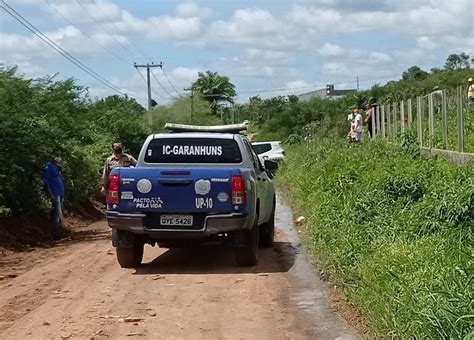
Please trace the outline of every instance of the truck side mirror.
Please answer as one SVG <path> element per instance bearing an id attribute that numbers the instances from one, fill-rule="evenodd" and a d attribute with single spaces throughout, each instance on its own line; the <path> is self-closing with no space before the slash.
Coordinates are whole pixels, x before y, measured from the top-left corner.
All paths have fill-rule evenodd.
<path id="1" fill-rule="evenodd" d="M 278 164 L 274 161 L 270 160 L 266 160 L 265 159 L 264 164 L 265 169 L 271 173 L 275 173 L 278 169 Z"/>

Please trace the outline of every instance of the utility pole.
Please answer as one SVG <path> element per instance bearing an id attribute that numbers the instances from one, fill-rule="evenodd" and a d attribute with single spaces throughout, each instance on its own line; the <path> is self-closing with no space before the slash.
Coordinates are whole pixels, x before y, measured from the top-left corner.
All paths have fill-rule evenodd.
<path id="1" fill-rule="evenodd" d="M 194 106 L 193 102 L 194 96 L 194 92 L 192 86 L 191 87 L 185 88 L 182 89 L 185 91 L 191 91 L 191 97 L 190 95 L 191 101 L 191 113 L 190 120 L 192 124 L 194 112 Z"/>
<path id="2" fill-rule="evenodd" d="M 356 79 L 357 85 L 357 90 L 359 93 L 359 79 L 357 75 Z"/>
<path id="3" fill-rule="evenodd" d="M 134 67 L 138 69 L 139 68 L 146 68 L 147 70 L 147 83 L 148 103 L 148 117 L 149 125 L 151 126 L 153 122 L 151 111 L 152 106 L 151 89 L 150 72 L 150 68 L 155 67 L 162 67 L 162 63 L 160 61 L 160 64 L 155 64 L 152 62 L 151 64 L 147 63 L 148 64 L 143 64 L 141 65 L 134 63 Z"/>

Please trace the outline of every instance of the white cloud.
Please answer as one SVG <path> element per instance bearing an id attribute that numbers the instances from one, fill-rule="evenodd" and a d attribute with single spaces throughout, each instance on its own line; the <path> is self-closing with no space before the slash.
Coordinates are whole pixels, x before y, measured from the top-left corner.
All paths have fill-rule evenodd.
<path id="1" fill-rule="evenodd" d="M 196 17 L 187 17 L 185 18 L 170 16 L 151 17 L 144 20 L 139 19 L 126 12 L 122 22 L 116 23 L 121 32 L 128 32 L 128 34 L 133 35 L 139 34 L 145 36 L 150 39 L 173 40 L 191 40 L 201 35 L 203 28 L 201 20 Z"/>
<path id="2" fill-rule="evenodd" d="M 268 49 L 252 48 L 248 48 L 245 50 L 246 60 L 247 62 L 258 63 L 266 63 L 264 64 L 270 63 L 276 65 L 286 64 L 291 61 L 290 53 L 286 51 L 281 51 Z"/>
<path id="3" fill-rule="evenodd" d="M 391 56 L 385 53 L 381 52 L 370 52 L 368 55 L 369 60 L 368 60 L 365 62 L 372 63 L 385 63 L 390 62 L 393 60 Z"/>
<path id="4" fill-rule="evenodd" d="M 126 11 L 122 10 L 119 6 L 109 1 L 95 0 L 95 3 L 89 0 L 85 1 L 84 0 L 80 1 L 80 4 L 74 1 L 52 0 L 48 0 L 48 7 L 45 8 L 54 16 L 60 18 L 64 16 L 71 20 L 72 18 L 75 23 L 88 23 L 96 26 L 98 21 L 99 22 L 104 25 L 108 23 L 118 22 L 122 20 Z M 44 1 L 38 1 L 43 4 L 44 4 Z"/>
<path id="5" fill-rule="evenodd" d="M 435 49 L 439 47 L 439 44 L 433 41 L 430 37 L 426 36 L 422 36 L 417 38 L 416 37 L 417 46 L 421 48 L 430 50 Z"/>
<path id="6" fill-rule="evenodd" d="M 327 57 L 336 57 L 343 56 L 346 52 L 346 50 L 342 47 L 338 45 L 329 43 L 325 43 L 319 50 L 319 52 L 322 56 Z"/>
<path id="7" fill-rule="evenodd" d="M 294 35 L 295 33 L 293 27 L 286 25 L 284 21 L 273 16 L 269 11 L 260 9 L 237 9 L 229 20 L 218 20 L 210 24 L 205 39 L 212 42 L 234 44 L 263 48 L 268 48 L 278 50 L 282 50 L 290 48 L 294 48 L 300 43 Z"/>
<path id="8" fill-rule="evenodd" d="M 323 63 L 322 70 L 323 72 L 329 75 L 347 75 L 352 74 L 351 70 L 350 70 L 348 65 L 345 64 L 347 63 L 341 62 L 329 62 L 324 64 Z"/>
<path id="9" fill-rule="evenodd" d="M 181 3 L 177 5 L 175 12 L 177 17 L 205 17 L 209 16 L 212 12 L 210 9 L 203 6 L 201 6 L 194 2 L 184 2 L 186 3 Z"/>
<path id="10" fill-rule="evenodd" d="M 184 83 L 191 83 L 195 81 L 197 79 L 199 70 L 195 68 L 179 67 L 177 67 L 171 71 L 171 74 L 172 78 L 179 82 Z"/>
<path id="11" fill-rule="evenodd" d="M 291 17 L 294 23 L 299 23 L 322 32 L 338 33 L 368 31 L 383 31 L 413 33 L 421 35 L 434 34 L 443 34 L 459 30 L 469 30 L 474 19 L 474 2 L 470 0 L 456 0 L 449 2 L 439 0 L 404 2 L 398 3 L 386 1 L 384 6 L 361 6 L 359 11 L 345 11 L 346 5 L 360 2 L 338 1 L 329 1 L 333 6 L 319 6 L 311 2 L 307 4 L 292 6 Z"/>
<path id="12" fill-rule="evenodd" d="M 462 35 L 448 35 L 444 37 L 441 41 L 443 42 L 443 47 L 449 46 L 451 51 L 456 53 L 465 52 L 474 58 L 474 27 L 469 34 L 464 36 Z"/>
<path id="13" fill-rule="evenodd" d="M 74 1 L 50 0 L 50 6 L 45 7 L 52 15 L 61 20 L 67 19 L 72 21 L 86 31 L 100 32 L 107 35 L 111 35 L 120 40 L 127 42 L 127 38 L 139 36 L 144 36 L 150 39 L 171 40 L 189 40 L 193 39 L 202 32 L 203 26 L 201 22 L 201 17 L 207 16 L 210 12 L 209 8 L 199 6 L 192 2 L 185 3 L 177 5 L 174 15 L 151 16 L 144 18 L 140 18 L 133 15 L 112 2 L 105 0 L 85 1 L 81 1 L 81 5 Z"/>
<path id="14" fill-rule="evenodd" d="M 48 73 L 45 69 L 45 68 L 39 65 L 31 63 L 32 62 L 26 61 L 21 61 L 14 64 L 5 63 L 6 68 L 7 67 L 11 67 L 16 66 L 17 68 L 17 73 L 21 75 L 23 75 L 27 78 L 41 78 L 45 77 Z"/>
<path id="15" fill-rule="evenodd" d="M 310 6 L 303 6 L 297 5 L 293 7 L 290 16 L 291 20 L 295 23 L 300 23 L 298 24 L 315 29 L 321 32 L 325 32 L 336 29 L 343 29 L 351 27 L 351 23 L 347 23 L 346 27 L 339 26 L 342 20 L 342 16 L 340 12 L 332 9 L 324 9 L 316 7 Z"/>
<path id="16" fill-rule="evenodd" d="M 16 34 L 3 34 L 0 40 L 0 58 L 12 62 L 18 62 L 37 59 L 42 59 L 54 57 L 59 57 L 59 53 L 38 37 L 33 35 L 27 36 Z M 58 46 L 72 55 L 79 58 L 83 56 L 96 56 L 105 53 L 102 49 L 87 49 L 83 46 L 89 46 L 92 42 L 76 28 L 72 26 L 65 26 L 49 32 L 45 32 L 45 35 Z M 92 37 L 95 41 L 99 41 L 104 48 L 112 47 L 114 43 L 111 38 L 100 33 L 96 33 Z"/>
<path id="17" fill-rule="evenodd" d="M 307 88 L 311 87 L 311 84 L 304 80 L 294 80 L 287 82 L 285 85 L 286 88 L 290 90 L 296 90 L 296 89 L 300 90 L 303 88 Z"/>

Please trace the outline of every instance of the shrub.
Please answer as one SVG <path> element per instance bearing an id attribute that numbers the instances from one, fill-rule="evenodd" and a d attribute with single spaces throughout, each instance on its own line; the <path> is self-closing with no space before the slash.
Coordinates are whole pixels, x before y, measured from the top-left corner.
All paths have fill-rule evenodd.
<path id="1" fill-rule="evenodd" d="M 377 141 L 349 147 L 339 140 L 321 139 L 308 144 L 288 146 L 286 161 L 282 164 L 279 180 L 290 188 L 296 209 L 308 219 L 303 234 L 307 246 L 333 282 L 343 287 L 349 298 L 368 318 L 369 326 L 373 335 L 406 338 L 468 338 L 474 335 L 473 311 L 474 307 L 474 169 L 470 167 L 455 167 L 442 158 L 429 158 L 413 154 L 413 148 Z"/>
<path id="2" fill-rule="evenodd" d="M 113 96 L 93 103 L 84 93 L 84 89 L 76 85 L 73 80 L 56 81 L 52 78 L 33 80 L 26 80 L 16 74 L 16 68 L 6 69 L 0 68 L 0 145 L 0 156 L 3 161 L 0 165 L 0 215 L 36 212 L 46 204 L 42 181 L 44 163 L 56 155 L 62 156 L 66 191 L 66 203 L 71 204 L 89 197 L 99 190 L 99 181 L 104 160 L 111 152 L 110 146 L 114 139 L 120 139 L 136 154 L 149 131 L 143 119 L 144 109 L 132 99 L 125 97 Z"/>

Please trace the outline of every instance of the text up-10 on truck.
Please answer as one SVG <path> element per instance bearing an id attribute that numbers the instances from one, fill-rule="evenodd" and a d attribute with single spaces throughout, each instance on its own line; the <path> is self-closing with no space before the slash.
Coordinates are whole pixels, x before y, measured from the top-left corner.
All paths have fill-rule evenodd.
<path id="1" fill-rule="evenodd" d="M 142 262 L 144 244 L 158 245 L 162 247 L 170 248 L 221 240 L 235 246 L 235 258 L 238 265 L 252 266 L 257 263 L 258 247 L 273 247 L 275 206 L 275 191 L 271 176 L 278 168 L 276 162 L 268 161 L 262 164 L 248 139 L 239 133 L 246 125 L 240 124 L 207 127 L 172 124 L 166 124 L 171 132 L 150 135 L 142 146 L 136 167 L 132 168 L 121 167 L 112 169 L 109 178 L 109 190 L 107 194 L 107 221 L 112 230 L 112 242 L 116 250 L 118 263 L 123 267 L 135 267 Z"/>

